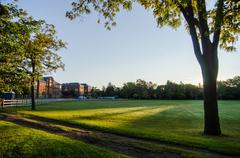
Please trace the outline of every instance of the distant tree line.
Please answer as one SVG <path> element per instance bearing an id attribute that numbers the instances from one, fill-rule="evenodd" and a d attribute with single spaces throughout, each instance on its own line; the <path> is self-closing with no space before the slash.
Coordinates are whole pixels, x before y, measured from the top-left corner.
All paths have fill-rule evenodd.
<path id="1" fill-rule="evenodd" d="M 229 79 L 225 81 L 219 81 L 218 84 L 218 95 L 219 99 L 240 99 L 240 76 L 237 76 L 232 79 Z"/>
<path id="2" fill-rule="evenodd" d="M 100 97 L 111 97 L 113 96 L 118 98 L 133 99 L 177 99 L 175 100 L 188 99 L 203 99 L 203 89 L 201 85 L 200 84 L 197 86 L 192 84 L 176 83 L 169 81 L 164 85 L 158 85 L 154 83 L 145 81 L 140 79 L 139 79 L 135 82 L 130 82 L 124 83 L 122 87 L 117 87 L 114 85 L 110 83 L 105 87 L 104 86 L 101 90 L 96 88 L 93 89 L 91 96 L 95 98 Z M 232 79 L 229 79 L 225 81 L 220 81 L 217 83 L 218 91 L 218 98 L 221 99 L 240 99 L 240 76 L 237 76 Z"/>

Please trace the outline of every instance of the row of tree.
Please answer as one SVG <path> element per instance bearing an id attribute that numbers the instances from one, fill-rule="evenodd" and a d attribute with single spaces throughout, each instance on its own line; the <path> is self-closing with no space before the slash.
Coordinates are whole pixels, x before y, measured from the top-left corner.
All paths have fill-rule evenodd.
<path id="1" fill-rule="evenodd" d="M 219 99 L 240 99 L 240 76 L 237 76 L 232 79 L 229 79 L 225 81 L 222 81 L 218 82 L 218 95 Z"/>
<path id="2" fill-rule="evenodd" d="M 134 99 L 203 99 L 203 89 L 201 85 L 185 84 L 181 82 L 179 83 L 180 84 L 169 81 L 164 85 L 158 85 L 151 82 L 147 82 L 143 80 L 139 79 L 135 82 L 129 82 L 125 83 L 122 87 L 117 87 L 110 83 L 105 88 L 104 86 L 101 90 L 95 88 L 92 93 L 92 97 L 110 97 L 114 96 L 119 98 Z M 221 99 L 240 99 L 240 76 L 237 76 L 232 79 L 229 79 L 225 81 L 219 81 L 217 85 L 218 89 L 218 98 Z"/>
<path id="3" fill-rule="evenodd" d="M 61 40 L 57 38 L 55 29 L 54 25 L 48 24 L 43 20 L 36 20 L 27 14 L 25 10 L 20 9 L 13 3 L 0 3 L 0 70 L 0 92 L 8 92 L 13 90 L 18 93 L 22 93 L 30 88 L 31 88 L 32 108 L 34 111 L 35 107 L 35 101 L 34 86 L 37 80 L 45 73 L 53 71 L 59 68 L 63 68 L 64 66 L 59 55 L 57 53 L 58 50 L 65 47 L 65 43 Z"/>

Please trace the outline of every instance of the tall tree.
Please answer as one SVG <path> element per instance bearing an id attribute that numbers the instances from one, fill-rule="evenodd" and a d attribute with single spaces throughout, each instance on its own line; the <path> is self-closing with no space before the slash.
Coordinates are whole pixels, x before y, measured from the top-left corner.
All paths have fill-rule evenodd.
<path id="1" fill-rule="evenodd" d="M 1 72 L 0 81 L 0 92 L 8 91 L 13 90 L 16 92 L 21 92 L 25 86 L 24 82 L 27 76 L 23 71 L 23 69 L 19 66 L 23 60 L 24 55 L 23 46 L 25 42 L 25 39 L 29 37 L 31 33 L 38 25 L 34 22 L 29 23 L 27 20 L 26 12 L 20 9 L 18 9 L 16 5 L 12 4 L 2 4 L 0 1 L 0 74 Z"/>
<path id="2" fill-rule="evenodd" d="M 93 9 L 105 18 L 105 27 L 109 29 L 116 24 L 114 18 L 121 9 L 130 10 L 134 2 L 139 3 L 147 9 L 152 11 L 159 27 L 167 25 L 175 28 L 180 26 L 183 18 L 191 37 L 195 55 L 200 65 L 202 71 L 204 94 L 204 133 L 207 135 L 220 135 L 221 133 L 218 110 L 217 93 L 216 84 L 218 73 L 218 48 L 219 46 L 227 51 L 231 51 L 235 50 L 234 44 L 237 40 L 240 33 L 240 0 L 216 0 L 215 5 L 208 9 L 205 0 L 77 0 L 72 3 L 72 10 L 66 13 L 67 18 L 73 19 L 84 14 L 89 14 Z"/>
<path id="3" fill-rule="evenodd" d="M 35 86 L 36 82 L 43 74 L 54 71 L 60 68 L 64 70 L 64 65 L 61 60 L 61 58 L 57 53 L 57 51 L 61 49 L 66 47 L 66 44 L 56 36 L 56 31 L 54 25 L 51 25 L 47 24 L 43 21 L 38 21 L 41 23 L 39 29 L 35 30 L 31 35 L 25 42 L 25 52 L 23 64 L 22 66 L 23 68 L 29 76 L 31 88 L 31 90 L 32 110 L 35 110 Z M 31 17 L 29 20 L 31 21 Z"/>
<path id="4" fill-rule="evenodd" d="M 220 99 L 239 99 L 240 97 L 240 76 L 236 76 L 232 79 L 229 79 L 225 81 L 219 81 L 218 84 L 218 93 L 219 91 L 218 95 Z"/>
<path id="5" fill-rule="evenodd" d="M 104 92 L 105 94 L 103 95 L 110 97 L 116 96 L 115 95 L 115 91 L 116 87 L 110 82 L 109 82 Z"/>
<path id="6" fill-rule="evenodd" d="M 36 80 L 45 73 L 54 71 L 60 68 L 64 68 L 64 64 L 62 63 L 61 58 L 57 53 L 58 50 L 65 47 L 66 44 L 56 36 L 56 31 L 54 25 L 47 24 L 42 20 L 35 20 L 31 17 L 23 10 L 18 8 L 14 3 L 10 3 L 4 4 L 0 2 L 0 74 L 1 72 L 0 81 L 0 92 L 8 91 L 12 90 L 17 91 L 24 91 L 28 86 L 31 87 L 32 109 L 33 111 L 35 108 L 35 88 L 34 88 Z"/>

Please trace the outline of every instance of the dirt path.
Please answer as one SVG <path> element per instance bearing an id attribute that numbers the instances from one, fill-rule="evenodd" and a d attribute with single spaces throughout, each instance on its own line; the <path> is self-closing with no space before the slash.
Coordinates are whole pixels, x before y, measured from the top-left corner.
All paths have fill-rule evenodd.
<path id="1" fill-rule="evenodd" d="M 87 128 L 80 125 L 70 123 L 58 120 L 52 119 L 31 115 L 17 115 L 4 113 L 0 113 L 0 120 L 12 122 L 23 126 L 30 127 L 35 129 L 42 130 L 55 134 L 60 135 L 73 139 L 80 140 L 84 142 L 115 151 L 121 153 L 135 157 L 142 158 L 176 158 L 183 157 L 191 155 L 202 155 L 202 156 L 206 155 L 212 157 L 238 157 L 235 155 L 225 155 L 213 151 L 209 151 L 209 150 L 182 145 L 170 143 L 145 140 L 137 138 L 132 138 L 115 134 L 100 131 Z"/>

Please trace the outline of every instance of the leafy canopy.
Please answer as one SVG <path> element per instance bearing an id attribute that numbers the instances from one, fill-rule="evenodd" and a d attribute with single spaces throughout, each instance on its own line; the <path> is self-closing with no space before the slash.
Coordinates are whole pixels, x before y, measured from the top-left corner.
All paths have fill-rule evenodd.
<path id="1" fill-rule="evenodd" d="M 62 48 L 65 48 L 66 44 L 62 40 L 58 39 L 54 25 L 47 24 L 44 20 L 35 20 L 27 14 L 24 10 L 20 9 L 15 5 L 13 3 L 3 4 L 0 3 L 0 68 L 0 90 L 1 92 L 13 90 L 17 92 L 20 92 L 28 86 L 30 86 L 29 82 L 33 77 L 36 79 L 48 72 L 54 71 L 59 68 L 64 68 L 64 64 L 62 63 L 61 58 L 56 52 Z M 34 71 L 32 70 L 34 65 Z"/>
<path id="2" fill-rule="evenodd" d="M 9 91 L 13 89 L 20 92 L 24 85 L 27 75 L 24 71 L 20 66 L 24 58 L 25 54 L 25 50 L 24 46 L 25 42 L 31 35 L 32 31 L 38 29 L 40 22 L 32 20 L 30 21 L 31 18 L 27 16 L 27 13 L 21 9 L 18 9 L 16 5 L 12 4 L 0 4 L 0 72 L 1 76 L 0 77 L 0 91 Z"/>
<path id="3" fill-rule="evenodd" d="M 54 25 L 47 24 L 44 22 L 42 22 L 41 27 L 37 30 L 31 34 L 31 35 L 26 41 L 24 46 L 25 48 L 25 54 L 22 66 L 31 77 L 35 77 L 35 79 L 37 79 L 43 75 L 43 74 L 54 71 L 60 68 L 64 70 L 64 65 L 62 61 L 61 62 L 61 58 L 57 53 L 57 51 L 61 49 L 66 47 L 66 44 L 56 36 L 56 31 Z"/>

